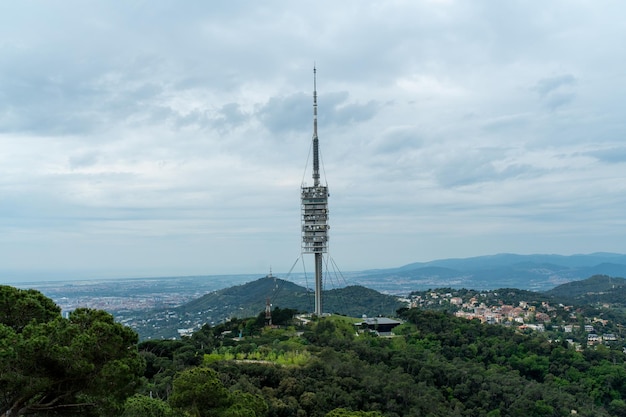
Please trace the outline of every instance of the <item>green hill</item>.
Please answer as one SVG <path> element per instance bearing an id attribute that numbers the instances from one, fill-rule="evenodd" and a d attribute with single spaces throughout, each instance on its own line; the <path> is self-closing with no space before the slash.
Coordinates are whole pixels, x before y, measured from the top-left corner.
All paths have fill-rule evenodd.
<path id="1" fill-rule="evenodd" d="M 174 309 L 158 310 L 142 312 L 134 322 L 133 329 L 139 333 L 141 339 L 172 339 L 201 327 L 205 324 L 216 325 L 235 318 L 254 317 L 265 311 L 268 298 L 273 309 L 292 309 L 302 312 L 312 312 L 314 308 L 314 292 L 289 281 L 267 276 L 248 283 L 214 291 Z M 364 315 L 371 317 L 382 315 L 395 315 L 396 311 L 406 305 L 394 296 L 382 294 L 374 290 L 359 286 L 350 286 L 344 288 L 328 290 L 323 293 L 324 312 L 356 317 Z"/>
<path id="2" fill-rule="evenodd" d="M 595 275 L 587 279 L 579 281 L 575 281 L 560 285 L 551 290 L 547 291 L 545 294 L 576 304 L 590 304 L 599 303 L 626 304 L 626 279 L 612 277 L 605 275 Z"/>
<path id="3" fill-rule="evenodd" d="M 220 322 L 231 317 L 248 317 L 255 316 L 260 312 L 265 310 L 268 297 L 273 306 L 283 308 L 294 308 L 304 311 L 310 310 L 309 305 L 309 294 L 305 288 L 288 281 L 267 276 L 245 284 L 235 286 L 209 293 L 178 308 L 180 313 L 200 314 L 212 319 L 209 321 Z"/>
<path id="4" fill-rule="evenodd" d="M 296 309 L 303 312 L 311 312 L 314 308 L 314 293 L 308 289 L 288 281 L 269 276 L 257 280 L 210 293 L 179 307 L 178 311 L 185 314 L 210 316 L 212 322 L 219 322 L 232 317 L 247 317 L 254 316 L 265 309 L 268 298 L 273 307 Z M 404 306 L 397 297 L 383 294 L 371 289 L 360 286 L 348 286 L 348 287 L 324 291 L 323 296 L 324 312 L 360 317 L 364 314 L 370 316 L 395 314 L 396 310 Z"/>

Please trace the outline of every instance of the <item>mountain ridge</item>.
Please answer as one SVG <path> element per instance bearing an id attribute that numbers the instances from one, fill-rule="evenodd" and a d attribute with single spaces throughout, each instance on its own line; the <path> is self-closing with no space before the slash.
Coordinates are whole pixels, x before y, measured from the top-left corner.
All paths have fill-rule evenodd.
<path id="1" fill-rule="evenodd" d="M 507 253 L 466 258 L 453 258 L 411 263 L 395 268 L 366 270 L 356 274 L 362 285 L 382 291 L 398 294 L 404 293 L 411 289 L 425 290 L 429 288 L 442 287 L 485 289 L 494 289 L 505 286 L 536 291 L 546 291 L 564 283 L 584 279 L 596 275 L 626 276 L 626 255 L 607 252 L 598 252 L 590 254 L 560 255 L 548 254 L 523 255 Z"/>
<path id="2" fill-rule="evenodd" d="M 498 266 L 514 264 L 522 261 L 536 263 L 552 263 L 572 267 L 590 266 L 590 262 L 594 264 L 603 263 L 614 263 L 618 259 L 620 264 L 626 264 L 626 255 L 617 253 L 605 252 L 596 252 L 589 254 L 576 254 L 570 255 L 548 254 L 530 254 L 526 255 L 511 253 L 501 253 L 490 255 L 485 255 L 463 258 L 446 258 L 423 262 L 416 262 L 407 264 L 397 268 L 389 268 L 408 270 L 418 267 L 431 266 L 438 266 L 452 268 L 458 268 L 460 264 L 464 269 L 472 268 L 470 265 L 478 264 L 481 269 L 487 266 Z"/>

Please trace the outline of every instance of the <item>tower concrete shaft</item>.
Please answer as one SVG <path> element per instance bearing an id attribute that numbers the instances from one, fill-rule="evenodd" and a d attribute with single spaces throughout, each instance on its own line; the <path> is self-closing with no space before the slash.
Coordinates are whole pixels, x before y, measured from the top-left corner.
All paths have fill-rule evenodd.
<path id="1" fill-rule="evenodd" d="M 322 297 L 323 283 L 322 276 L 323 266 L 323 262 L 322 253 L 315 253 L 315 314 L 319 317 L 321 317 L 323 310 Z"/>

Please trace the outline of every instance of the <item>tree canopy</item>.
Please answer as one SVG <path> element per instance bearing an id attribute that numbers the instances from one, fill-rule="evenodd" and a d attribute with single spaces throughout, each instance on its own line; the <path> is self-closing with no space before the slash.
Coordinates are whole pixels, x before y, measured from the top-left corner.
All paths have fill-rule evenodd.
<path id="1" fill-rule="evenodd" d="M 230 392 L 219 379 L 219 375 L 215 370 L 204 367 L 195 367 L 183 371 L 174 379 L 173 392 L 169 400 L 173 406 L 183 410 L 189 415 L 195 417 L 261 417 L 266 415 L 267 405 L 261 397 L 248 393 L 238 391 Z"/>
<path id="2" fill-rule="evenodd" d="M 138 337 L 134 331 L 114 321 L 114 317 L 105 311 L 89 309 L 78 309 L 70 313 L 69 319 L 62 318 L 58 307 L 39 292 L 32 290 L 25 291 L 2 287 L 0 306 L 3 313 L 0 325 L 0 392 L 0 414 L 10 417 L 36 413 L 60 413 L 65 415 L 74 412 L 84 415 L 120 408 L 127 396 L 135 392 L 144 369 L 144 362 L 137 350 Z M 16 304 L 10 305 L 13 296 Z"/>
<path id="3" fill-rule="evenodd" d="M 26 290 L 15 288 L 10 286 L 0 285 L 0 324 L 6 325 L 19 333 L 28 324 L 33 321 L 39 323 L 47 322 L 61 316 L 61 309 L 51 300 L 38 291 L 30 289 Z"/>
<path id="4" fill-rule="evenodd" d="M 563 341 L 549 341 L 540 334 L 525 334 L 504 326 L 488 325 L 439 312 L 416 309 L 405 309 L 398 312 L 405 323 L 394 329 L 396 337 L 386 338 L 367 332 L 358 333 L 350 318 L 338 316 L 323 317 L 300 328 L 262 329 L 240 339 L 238 329 L 258 319 L 234 321 L 214 327 L 206 326 L 176 346 L 170 342 L 150 342 L 142 345 L 150 350 L 144 352 L 152 369 L 149 387 L 174 407 L 196 416 L 227 415 L 227 409 L 235 415 L 300 416 L 444 416 L 550 416 L 575 414 L 581 416 L 626 416 L 626 365 L 622 351 L 601 347 L 578 351 Z M 236 393 L 244 393 L 267 405 L 267 411 L 261 414 L 232 406 Z M 204 356 L 203 364 L 197 365 L 198 356 Z M 177 396 L 183 392 L 187 395 L 183 401 Z"/>

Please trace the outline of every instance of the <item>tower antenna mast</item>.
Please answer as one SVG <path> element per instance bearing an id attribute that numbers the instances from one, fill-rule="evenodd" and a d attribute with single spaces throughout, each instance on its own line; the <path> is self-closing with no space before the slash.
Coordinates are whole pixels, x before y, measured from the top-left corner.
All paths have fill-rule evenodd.
<path id="1" fill-rule="evenodd" d="M 315 258 L 315 314 L 321 316 L 323 312 L 322 305 L 322 290 L 323 286 L 322 271 L 322 255 L 328 251 L 328 187 L 320 185 L 319 162 L 319 141 L 317 129 L 317 110 L 316 67 L 314 66 L 313 73 L 314 77 L 313 106 L 313 179 L 314 185 L 310 187 L 302 186 L 301 195 L 302 219 L 302 253 L 313 253 Z"/>
<path id="2" fill-rule="evenodd" d="M 318 186 L 320 181 L 319 166 L 319 142 L 317 129 L 318 125 L 318 121 L 317 114 L 318 110 L 317 105 L 316 75 L 316 69 L 315 65 L 313 70 L 314 78 L 313 105 L 313 171 L 312 176 L 314 181 L 314 185 Z"/>

